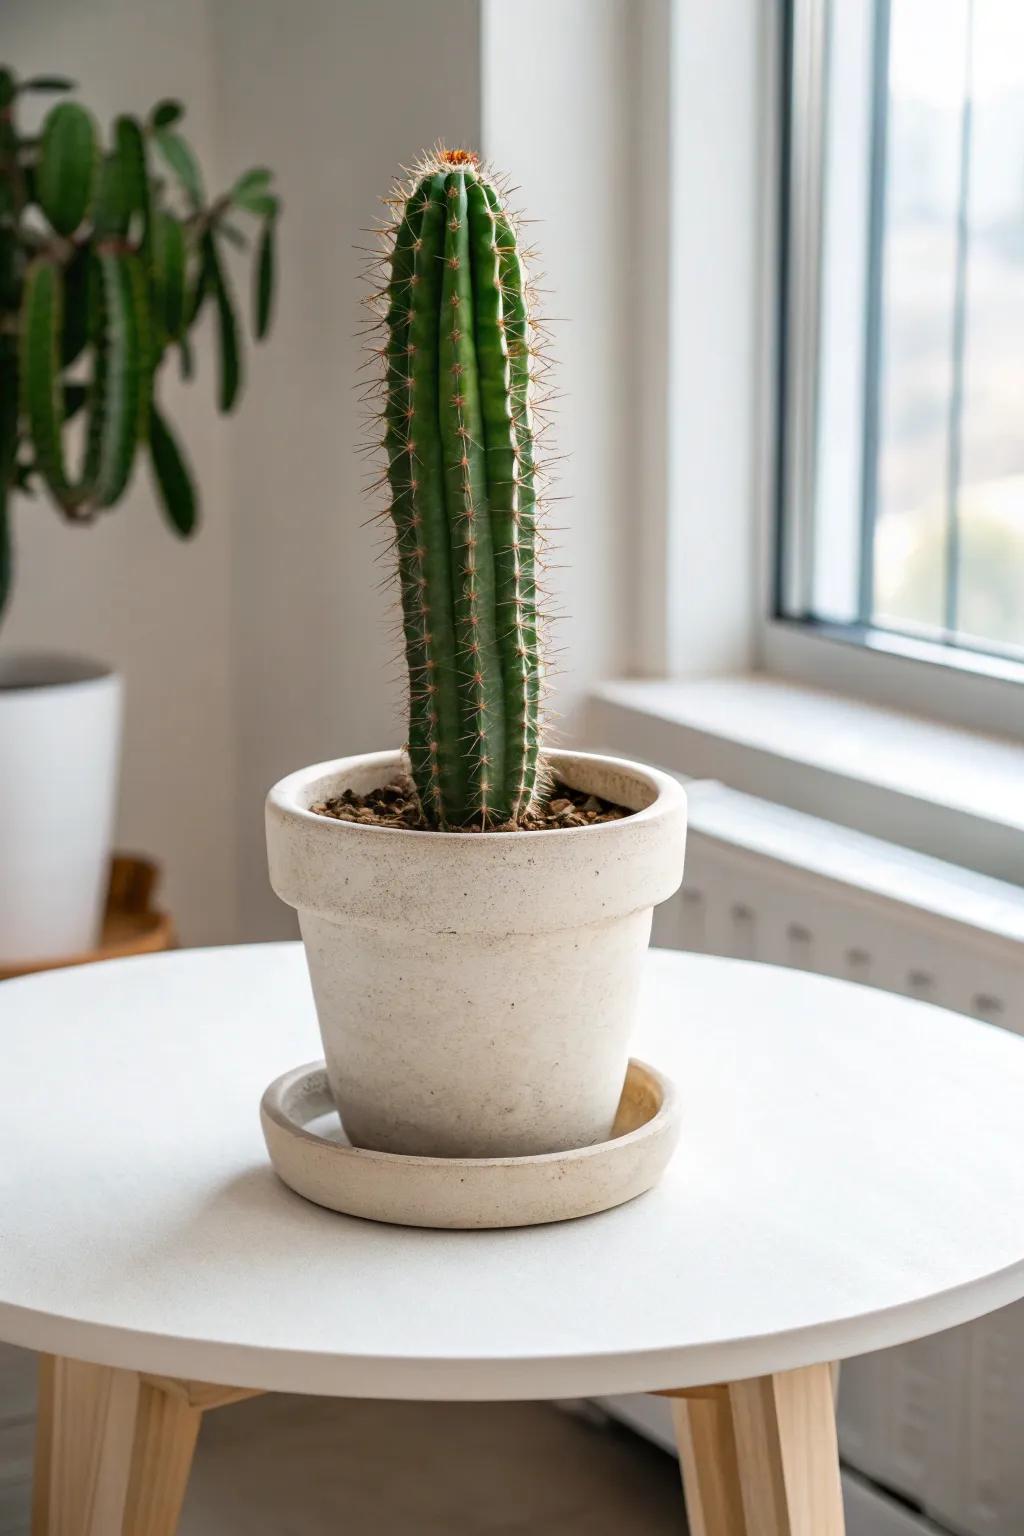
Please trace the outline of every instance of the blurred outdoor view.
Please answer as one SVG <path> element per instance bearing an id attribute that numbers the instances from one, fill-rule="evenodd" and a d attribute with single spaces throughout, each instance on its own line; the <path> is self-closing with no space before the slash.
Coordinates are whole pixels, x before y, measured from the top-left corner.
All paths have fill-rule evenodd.
<path id="1" fill-rule="evenodd" d="M 873 619 L 883 625 L 964 640 L 995 650 L 1024 647 L 1024 0 L 892 0 L 879 346 L 877 505 L 875 525 Z"/>

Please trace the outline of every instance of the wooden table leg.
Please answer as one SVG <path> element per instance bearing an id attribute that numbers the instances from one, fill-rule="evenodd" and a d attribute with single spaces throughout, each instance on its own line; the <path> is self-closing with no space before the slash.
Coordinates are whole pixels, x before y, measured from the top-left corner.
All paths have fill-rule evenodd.
<path id="1" fill-rule="evenodd" d="M 250 1391 L 140 1374 L 58 1357 L 41 1356 L 31 1536 L 174 1536 L 183 1503 L 202 1412 L 256 1394 Z"/>
<path id="2" fill-rule="evenodd" d="M 674 1412 L 691 1536 L 845 1536 L 835 1422 L 832 1372 L 827 1364 L 735 1383 L 719 1389 L 700 1389 L 699 1395 L 675 1394 Z"/>
<path id="3" fill-rule="evenodd" d="M 672 1408 L 684 1487 L 690 1536 L 747 1536 L 740 1488 L 736 1446 L 727 1387 L 721 1388 L 717 1396 L 681 1397 L 673 1401 Z"/>

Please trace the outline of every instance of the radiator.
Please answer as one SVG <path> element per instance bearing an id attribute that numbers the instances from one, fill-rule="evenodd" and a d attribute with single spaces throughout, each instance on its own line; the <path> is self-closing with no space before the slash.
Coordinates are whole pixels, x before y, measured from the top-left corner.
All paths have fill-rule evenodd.
<path id="1" fill-rule="evenodd" d="M 1024 1033 L 1024 890 L 708 782 L 689 783 L 690 826 L 685 888 L 656 914 L 654 942 L 666 946 L 753 959 L 829 974 L 919 998 Z M 938 1528 L 962 1536 L 1024 1536 L 1024 1307 L 1024 1303 L 926 1341 L 847 1362 L 843 1368 L 839 1405 L 840 1447 L 849 1474 L 845 1483 L 849 1536 L 931 1536 Z M 621 1404 L 622 1416 L 635 1423 L 640 1400 Z M 663 1406 L 649 1399 L 643 1408 L 663 1415 Z"/>

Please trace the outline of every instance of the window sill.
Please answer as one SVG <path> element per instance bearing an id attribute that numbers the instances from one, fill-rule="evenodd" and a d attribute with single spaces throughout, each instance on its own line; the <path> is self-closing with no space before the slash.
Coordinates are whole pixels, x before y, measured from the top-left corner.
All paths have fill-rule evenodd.
<path id="1" fill-rule="evenodd" d="M 877 630 L 858 631 L 852 626 L 836 626 L 818 622 L 777 618 L 766 621 L 760 638 L 764 671 L 816 689 L 853 696 L 905 714 L 924 716 L 977 732 L 1005 735 L 1024 743 L 1024 663 Z"/>
<path id="2" fill-rule="evenodd" d="M 695 777 L 720 779 L 734 788 L 1014 883 L 1024 882 L 1024 743 L 854 700 L 762 673 L 692 681 L 615 681 L 598 686 L 589 697 L 589 738 L 610 750 L 652 760 L 676 772 Z"/>

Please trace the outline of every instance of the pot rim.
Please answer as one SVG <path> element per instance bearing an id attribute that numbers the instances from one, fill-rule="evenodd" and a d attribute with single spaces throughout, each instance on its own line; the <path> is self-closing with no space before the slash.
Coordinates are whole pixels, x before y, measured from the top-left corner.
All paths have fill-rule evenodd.
<path id="1" fill-rule="evenodd" d="M 104 662 L 80 654 L 39 649 L 13 652 L 0 656 L 0 698 L 29 696 L 108 683 L 120 677 L 115 668 Z"/>
<path id="2" fill-rule="evenodd" d="M 298 795 L 311 781 L 358 765 L 369 766 L 376 759 L 385 772 L 408 760 L 404 748 L 353 754 L 298 769 L 275 783 L 267 794 L 267 807 L 321 829 L 327 827 L 340 829 L 337 835 L 368 834 L 418 841 L 468 843 L 478 847 L 483 839 L 521 842 L 542 837 L 546 842 L 581 835 L 622 835 L 624 828 L 633 828 L 660 817 L 687 800 L 682 784 L 673 775 L 633 760 L 601 753 L 562 748 L 542 749 L 541 757 L 554 766 L 560 760 L 604 763 L 644 782 L 656 792 L 650 804 L 616 820 L 579 827 L 477 831 L 457 831 L 423 828 L 405 828 L 342 820 L 319 814 L 298 803 Z"/>

